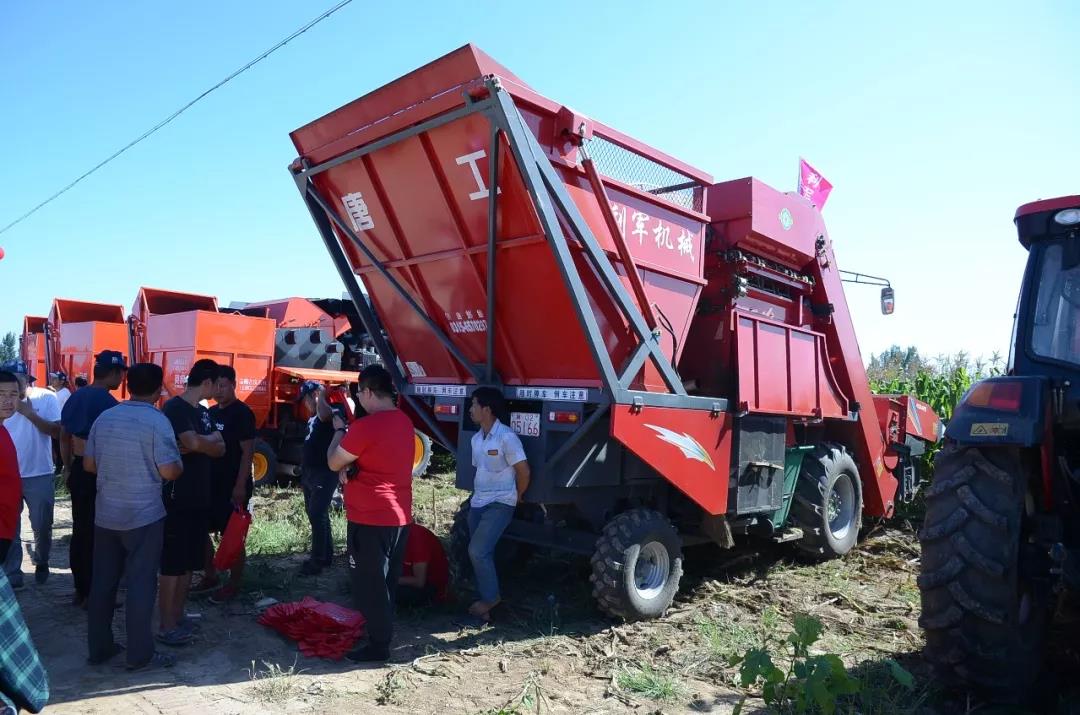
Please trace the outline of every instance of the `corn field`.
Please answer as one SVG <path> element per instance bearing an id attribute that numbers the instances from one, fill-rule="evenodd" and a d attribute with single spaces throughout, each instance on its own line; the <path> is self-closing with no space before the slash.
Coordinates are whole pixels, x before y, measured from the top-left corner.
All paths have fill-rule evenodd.
<path id="1" fill-rule="evenodd" d="M 872 356 L 868 372 L 872 392 L 879 394 L 911 395 L 927 403 L 947 425 L 955 408 L 972 384 L 984 378 L 1003 374 L 1003 361 L 997 353 L 988 360 L 979 359 L 972 361 L 966 353 L 941 357 L 929 361 L 921 359 L 914 348 L 902 349 L 895 347 L 879 356 Z M 933 474 L 933 458 L 940 449 L 939 444 L 930 447 L 922 458 L 919 469 L 921 474 L 928 478 Z"/>

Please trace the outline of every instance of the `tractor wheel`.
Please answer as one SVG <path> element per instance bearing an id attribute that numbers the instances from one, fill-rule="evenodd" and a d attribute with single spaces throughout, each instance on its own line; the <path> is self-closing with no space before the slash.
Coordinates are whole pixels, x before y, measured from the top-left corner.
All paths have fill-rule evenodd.
<path id="1" fill-rule="evenodd" d="M 278 461 L 274 450 L 266 441 L 256 438 L 252 463 L 252 479 L 255 487 L 265 487 L 275 484 Z"/>
<path id="2" fill-rule="evenodd" d="M 413 478 L 421 477 L 426 473 L 431 461 L 432 455 L 432 441 L 429 436 L 417 430 L 414 430 L 414 453 L 412 473 Z"/>
<path id="3" fill-rule="evenodd" d="M 925 494 L 926 517 L 919 535 L 922 552 L 921 573 L 918 580 L 922 604 L 920 623 L 926 634 L 925 655 L 946 682 L 979 691 L 983 695 L 1000 702 L 1022 702 L 1030 692 L 1040 670 L 1049 605 L 1021 571 L 1025 515 L 1029 500 L 1027 476 L 1016 451 L 1006 448 L 978 449 L 949 445 L 936 456 L 934 481 Z"/>
<path id="4" fill-rule="evenodd" d="M 453 582 L 460 587 L 473 580 L 473 571 L 468 552 L 470 537 L 468 519 L 471 497 L 467 497 L 462 503 L 455 514 L 450 531 L 450 547 L 448 558 Z M 496 568 L 500 578 L 526 562 L 532 555 L 532 545 L 504 538 L 497 543 L 494 556 Z"/>
<path id="5" fill-rule="evenodd" d="M 641 508 L 636 508 L 618 515 L 605 525 L 591 560 L 592 570 L 593 595 L 601 609 L 608 614 L 629 621 L 660 617 L 669 608 L 679 587 L 682 571 L 681 539 L 670 521 L 661 513 Z"/>
<path id="6" fill-rule="evenodd" d="M 806 455 L 797 481 L 791 512 L 792 522 L 803 530 L 803 538 L 796 542 L 797 547 L 814 558 L 827 559 L 845 555 L 853 548 L 857 541 L 862 521 L 862 488 L 856 464 L 846 448 L 837 444 L 825 444 L 815 448 L 814 452 Z"/>

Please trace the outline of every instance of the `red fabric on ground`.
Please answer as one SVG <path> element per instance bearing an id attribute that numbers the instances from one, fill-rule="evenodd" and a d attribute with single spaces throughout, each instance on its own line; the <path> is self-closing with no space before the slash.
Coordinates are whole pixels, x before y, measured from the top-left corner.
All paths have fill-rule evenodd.
<path id="1" fill-rule="evenodd" d="M 298 602 L 277 604 L 269 608 L 259 617 L 258 622 L 279 632 L 297 642 L 302 653 L 310 658 L 316 656 L 339 661 L 353 646 L 363 632 L 365 620 L 360 612 L 332 603 L 323 603 L 309 596 Z"/>

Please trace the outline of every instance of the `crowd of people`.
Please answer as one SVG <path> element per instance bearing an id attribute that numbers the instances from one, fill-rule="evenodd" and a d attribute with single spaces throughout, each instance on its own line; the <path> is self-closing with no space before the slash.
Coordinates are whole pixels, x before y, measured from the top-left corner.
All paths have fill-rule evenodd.
<path id="1" fill-rule="evenodd" d="M 128 366 L 122 353 L 105 350 L 94 358 L 93 381 L 69 391 L 66 374 L 49 374 L 49 388 L 37 388 L 25 364 L 16 361 L 0 366 L 0 619 L 0 641 L 33 647 L 12 592 L 25 588 L 20 530 L 22 509 L 27 509 L 34 540 L 29 552 L 37 584 L 49 579 L 57 454 L 71 498 L 72 532 L 69 557 L 74 586 L 73 605 L 88 611 L 87 662 L 98 666 L 123 654 L 129 671 L 172 666 L 176 658 L 160 648 L 189 645 L 200 627 L 185 609 L 190 595 L 207 592 L 212 603 L 227 603 L 241 592 L 244 561 L 242 555 L 225 576 L 214 571 L 211 534 L 224 532 L 234 511 L 250 510 L 256 425 L 254 414 L 236 395 L 236 371 L 207 359 L 191 365 L 184 392 L 161 403 L 163 368 L 150 362 Z M 329 515 L 336 491 L 341 493 L 347 522 L 346 553 L 354 604 L 366 619 L 366 635 L 346 657 L 355 662 L 384 662 L 390 657 L 396 604 L 419 606 L 449 599 L 449 567 L 439 539 L 412 519 L 413 424 L 399 408 L 391 374 L 380 365 L 369 365 L 359 374 L 355 400 L 331 400 L 326 387 L 314 381 L 302 384 L 299 399 L 310 416 L 303 452 L 301 484 L 311 531 L 311 552 L 299 573 L 315 577 L 336 563 Z M 529 467 L 519 438 L 499 418 L 504 406 L 500 391 L 479 387 L 471 399 L 469 416 L 477 428 L 472 444 L 475 484 L 469 508 L 469 554 L 479 596 L 468 609 L 477 624 L 489 622 L 501 599 L 493 551 L 530 482 Z M 0 705 L 30 708 L 48 692 L 46 676 L 35 653 L 15 663 L 0 653 Z M 116 642 L 112 625 L 121 580 L 125 588 L 126 644 Z M 24 692 L 11 692 L 5 673 L 20 671 Z M 126 384 L 128 399 L 120 403 L 112 394 Z"/>

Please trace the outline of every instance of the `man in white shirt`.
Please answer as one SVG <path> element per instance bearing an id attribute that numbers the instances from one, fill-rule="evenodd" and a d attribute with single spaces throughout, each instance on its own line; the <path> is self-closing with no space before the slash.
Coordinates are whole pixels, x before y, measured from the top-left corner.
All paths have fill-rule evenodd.
<path id="1" fill-rule="evenodd" d="M 62 411 L 64 406 L 71 395 L 71 391 L 68 387 L 68 378 L 64 372 L 58 371 L 49 374 L 49 388 L 55 393 L 60 410 Z"/>
<path id="2" fill-rule="evenodd" d="M 33 559 L 36 581 L 40 584 L 45 583 L 49 576 L 48 561 L 50 552 L 53 521 L 55 465 L 52 450 L 52 440 L 60 436 L 60 412 L 56 396 L 51 390 L 30 386 L 33 379 L 23 361 L 14 361 L 3 368 L 15 374 L 19 382 L 20 398 L 15 414 L 3 422 L 15 445 L 18 458 L 24 502 L 28 510 L 34 535 Z M 4 564 L 4 569 L 13 588 L 21 588 L 23 584 L 22 555 L 20 540 L 21 516 L 18 529 Z"/>

